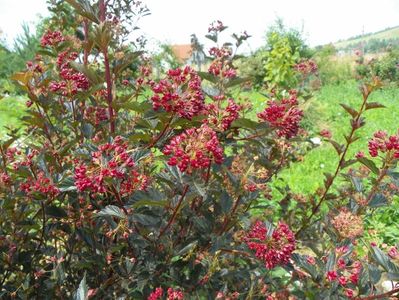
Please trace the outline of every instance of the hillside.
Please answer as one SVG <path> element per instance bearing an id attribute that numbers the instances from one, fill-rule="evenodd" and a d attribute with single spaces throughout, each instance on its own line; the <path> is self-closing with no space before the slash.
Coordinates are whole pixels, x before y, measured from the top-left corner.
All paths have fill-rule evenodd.
<path id="1" fill-rule="evenodd" d="M 399 39 L 399 26 L 395 26 L 397 27 L 388 28 L 374 33 L 369 33 L 359 36 L 350 38 L 346 40 L 336 42 L 334 45 L 337 49 L 344 49 L 362 42 L 367 42 L 374 39 L 375 40 L 392 40 Z"/>

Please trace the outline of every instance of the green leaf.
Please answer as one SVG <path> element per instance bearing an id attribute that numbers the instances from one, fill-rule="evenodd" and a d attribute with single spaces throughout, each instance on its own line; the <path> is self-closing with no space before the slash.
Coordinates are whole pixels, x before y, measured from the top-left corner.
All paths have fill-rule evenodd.
<path id="1" fill-rule="evenodd" d="M 233 203 L 232 199 L 229 194 L 225 191 L 223 191 L 220 197 L 220 202 L 223 214 L 224 213 L 226 213 L 230 211 Z"/>
<path id="2" fill-rule="evenodd" d="M 122 71 L 128 67 L 129 65 L 133 64 L 136 59 L 145 52 L 143 51 L 137 51 L 135 52 L 126 54 L 123 58 L 123 59 L 119 61 L 116 63 L 114 68 L 113 71 L 114 74 L 117 75 Z"/>
<path id="3" fill-rule="evenodd" d="M 379 170 L 373 161 L 364 157 L 360 158 L 358 158 L 358 161 L 370 169 L 373 173 L 377 175 L 379 174 Z"/>
<path id="4" fill-rule="evenodd" d="M 113 205 L 109 205 L 96 214 L 97 217 L 116 217 L 121 219 L 125 219 L 126 217 L 125 213 L 118 207 Z"/>
<path id="5" fill-rule="evenodd" d="M 377 247 L 373 246 L 372 248 L 371 246 L 371 253 L 373 258 L 386 272 L 390 272 L 397 273 L 399 272 L 399 267 L 398 267 L 390 261 L 390 258 L 383 252 Z"/>
<path id="6" fill-rule="evenodd" d="M 374 195 L 368 205 L 369 207 L 374 208 L 385 206 L 388 204 L 388 200 L 387 199 L 383 194 L 378 193 Z"/>
<path id="7" fill-rule="evenodd" d="M 198 240 L 195 241 L 187 245 L 178 252 L 177 255 L 180 256 L 187 254 L 190 250 L 196 247 L 198 243 Z"/>
<path id="8" fill-rule="evenodd" d="M 162 201 L 144 200 L 140 200 L 136 202 L 132 205 L 132 208 L 137 208 L 145 206 L 149 206 L 154 207 L 156 206 L 161 207 L 166 207 L 164 206 L 168 203 L 166 201 Z"/>
<path id="9" fill-rule="evenodd" d="M 77 290 L 75 294 L 74 300 L 87 300 L 88 298 L 88 287 L 86 281 L 86 273 L 85 273 L 82 280 L 81 281 Z"/>
<path id="10" fill-rule="evenodd" d="M 234 78 L 229 81 L 228 82 L 225 86 L 226 88 L 230 88 L 240 84 L 245 83 L 251 80 L 250 78 L 244 78 L 236 77 L 238 78 Z"/>
<path id="11" fill-rule="evenodd" d="M 53 206 L 47 206 L 45 209 L 46 214 L 50 216 L 50 217 L 59 218 L 64 218 L 68 216 L 68 215 L 64 209 L 59 207 Z"/>
<path id="12" fill-rule="evenodd" d="M 345 104 L 341 103 L 340 104 L 353 118 L 357 117 L 358 113 L 356 110 Z"/>
<path id="13" fill-rule="evenodd" d="M 381 272 L 377 267 L 373 265 L 369 265 L 368 267 L 369 271 L 369 276 L 371 280 L 372 283 L 375 284 L 380 280 L 381 276 Z"/>
<path id="14" fill-rule="evenodd" d="M 254 121 L 250 119 L 244 118 L 239 118 L 233 122 L 231 126 L 234 127 L 243 128 L 252 129 L 256 129 L 259 125 L 259 123 Z"/>
<path id="15" fill-rule="evenodd" d="M 137 214 L 133 214 L 131 218 L 132 220 L 141 224 L 145 226 L 152 226 L 156 225 L 159 221 L 159 219 L 152 216 L 141 214 L 135 213 Z"/>
<path id="16" fill-rule="evenodd" d="M 214 84 L 216 84 L 218 80 L 218 78 L 211 74 L 207 72 L 204 72 L 200 71 L 196 73 L 200 76 L 200 77 L 202 80 L 206 80 Z"/>
<path id="17" fill-rule="evenodd" d="M 82 16 L 87 18 L 97 24 L 101 21 L 97 18 L 98 13 L 94 9 L 87 0 L 82 0 L 78 1 L 74 0 L 66 0 L 76 11 L 78 14 Z"/>
<path id="18" fill-rule="evenodd" d="M 344 145 L 340 145 L 340 144 L 333 140 L 329 140 L 330 144 L 331 143 L 338 154 L 339 156 L 343 151 L 345 146 Z"/>
<path id="19" fill-rule="evenodd" d="M 213 34 L 208 34 L 204 36 L 209 39 L 215 43 L 217 43 L 217 36 Z"/>

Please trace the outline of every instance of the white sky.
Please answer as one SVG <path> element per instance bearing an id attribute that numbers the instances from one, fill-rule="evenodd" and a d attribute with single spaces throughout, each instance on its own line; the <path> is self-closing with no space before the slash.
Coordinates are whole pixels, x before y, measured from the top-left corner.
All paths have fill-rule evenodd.
<path id="1" fill-rule="evenodd" d="M 201 43 L 207 42 L 204 36 L 207 32 L 208 24 L 215 20 L 220 19 L 224 24 L 229 26 L 230 32 L 241 32 L 245 30 L 253 37 L 249 40 L 250 48 L 255 49 L 263 44 L 265 30 L 273 23 L 277 16 L 283 18 L 286 24 L 303 30 L 307 41 L 311 46 L 332 42 L 363 33 L 363 28 L 365 33 L 381 30 L 385 28 L 399 25 L 399 0 L 268 0 L 247 0 L 243 1 L 229 0 L 145 0 L 152 14 L 144 18 L 139 25 L 152 42 L 159 41 L 180 44 L 189 43 L 191 34 L 196 33 Z M 0 0 L 0 27 L 3 32 L 3 37 L 11 44 L 16 35 L 21 32 L 21 22 L 33 22 L 38 19 L 38 15 L 46 15 L 46 0 Z"/>

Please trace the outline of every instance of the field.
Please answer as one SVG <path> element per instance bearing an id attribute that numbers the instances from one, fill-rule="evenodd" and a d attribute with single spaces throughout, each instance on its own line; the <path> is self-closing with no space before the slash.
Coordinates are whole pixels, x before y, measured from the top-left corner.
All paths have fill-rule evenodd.
<path id="1" fill-rule="evenodd" d="M 374 33 L 368 34 L 366 34 L 362 36 L 341 41 L 334 43 L 334 46 L 338 49 L 344 48 L 351 44 L 356 44 L 360 42 L 365 42 L 372 39 L 381 39 L 379 40 L 388 39 L 395 39 L 399 38 L 399 27 L 393 27 L 395 28 L 391 28 Z"/>

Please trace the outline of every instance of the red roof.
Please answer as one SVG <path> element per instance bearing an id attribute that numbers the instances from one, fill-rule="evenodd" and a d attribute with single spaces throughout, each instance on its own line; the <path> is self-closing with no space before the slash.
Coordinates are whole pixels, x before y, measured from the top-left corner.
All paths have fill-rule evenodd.
<path id="1" fill-rule="evenodd" d="M 184 63 L 185 62 L 189 59 L 192 54 L 192 51 L 191 44 L 186 44 L 184 45 L 172 45 L 171 47 L 174 54 L 180 63 Z"/>

